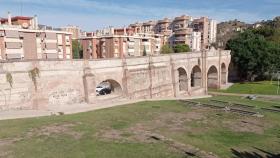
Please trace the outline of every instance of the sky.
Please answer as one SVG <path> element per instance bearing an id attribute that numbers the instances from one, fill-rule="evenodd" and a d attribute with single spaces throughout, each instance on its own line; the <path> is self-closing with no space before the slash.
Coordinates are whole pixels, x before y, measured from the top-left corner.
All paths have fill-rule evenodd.
<path id="1" fill-rule="evenodd" d="M 236 19 L 250 23 L 267 19 L 272 19 L 276 16 L 280 16 L 280 0 L 0 0 L 0 17 L 6 17 L 9 10 L 13 16 L 19 15 L 28 16 L 38 15 L 39 23 L 57 27 L 69 25 L 76 25 L 86 31 L 92 31 L 110 26 L 118 27 L 122 27 L 132 23 L 144 21 L 161 19 L 165 17 L 171 18 L 185 14 L 195 17 L 206 16 L 212 19 L 220 21 L 218 22 Z"/>

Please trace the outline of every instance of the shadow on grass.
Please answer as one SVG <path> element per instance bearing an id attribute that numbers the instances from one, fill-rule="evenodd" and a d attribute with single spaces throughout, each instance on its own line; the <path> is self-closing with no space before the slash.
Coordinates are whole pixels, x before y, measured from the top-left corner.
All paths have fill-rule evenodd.
<path id="1" fill-rule="evenodd" d="M 263 150 L 258 148 L 254 148 L 260 152 L 253 152 L 241 151 L 243 152 L 239 151 L 235 150 L 236 149 L 231 149 L 232 152 L 234 156 L 232 157 L 235 158 L 280 158 L 280 154 L 274 154 Z M 261 153 L 263 154 L 260 154 Z"/>

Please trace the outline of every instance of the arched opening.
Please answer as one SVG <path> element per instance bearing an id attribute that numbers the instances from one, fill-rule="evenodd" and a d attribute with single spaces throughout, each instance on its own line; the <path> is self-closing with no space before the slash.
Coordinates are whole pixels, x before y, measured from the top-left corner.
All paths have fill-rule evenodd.
<path id="1" fill-rule="evenodd" d="M 117 81 L 113 80 L 106 80 L 100 83 L 96 86 L 96 95 L 99 96 L 108 96 L 106 95 L 114 96 L 118 96 L 122 95 L 122 90 L 121 86 Z"/>
<path id="2" fill-rule="evenodd" d="M 208 69 L 207 80 L 207 84 L 208 88 L 212 88 L 217 89 L 218 87 L 218 71 L 216 67 L 215 66 L 211 66 L 209 70 Z"/>
<path id="3" fill-rule="evenodd" d="M 202 86 L 202 75 L 201 70 L 199 66 L 195 66 L 192 70 L 191 77 L 191 87 L 197 88 Z"/>
<path id="4" fill-rule="evenodd" d="M 179 67 L 178 72 L 179 76 L 178 74 L 179 78 L 179 91 L 187 91 L 188 89 L 188 79 L 187 74 L 185 70 L 186 69 L 180 68 Z"/>
<path id="5" fill-rule="evenodd" d="M 221 84 L 226 85 L 227 83 L 227 71 L 225 63 L 222 63 L 221 68 Z"/>

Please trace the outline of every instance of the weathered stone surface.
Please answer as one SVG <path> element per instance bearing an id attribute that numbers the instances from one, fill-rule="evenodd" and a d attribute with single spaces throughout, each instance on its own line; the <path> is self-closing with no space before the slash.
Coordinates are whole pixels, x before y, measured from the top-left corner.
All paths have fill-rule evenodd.
<path id="1" fill-rule="evenodd" d="M 110 95 L 103 99 L 111 99 L 122 97 L 130 99 L 156 98 L 177 97 L 193 95 L 202 95 L 207 93 L 207 86 L 217 87 L 218 88 L 227 83 L 228 68 L 231 58 L 229 51 L 211 50 L 207 52 L 185 53 L 151 57 L 142 57 L 122 59 L 84 60 L 56 61 L 36 61 L 0 62 L 0 110 L 17 109 L 45 109 L 49 106 L 58 106 L 64 104 L 69 105 L 83 102 L 94 103 L 97 99 L 99 102 L 101 97 L 96 96 L 95 88 L 100 82 L 107 81 L 113 85 L 115 90 L 110 98 Z M 36 79 L 37 91 L 29 75 L 29 71 L 36 67 L 40 70 L 40 77 Z M 6 72 L 11 73 L 13 78 L 13 85 L 12 88 L 6 80 Z M 196 67 L 198 73 L 192 70 Z M 212 81 L 208 85 L 208 79 Z"/>

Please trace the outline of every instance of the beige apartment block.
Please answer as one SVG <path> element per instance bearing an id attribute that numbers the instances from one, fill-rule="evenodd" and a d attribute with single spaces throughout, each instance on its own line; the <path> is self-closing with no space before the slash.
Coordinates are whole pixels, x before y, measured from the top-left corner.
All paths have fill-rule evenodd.
<path id="1" fill-rule="evenodd" d="M 154 21 L 147 21 L 149 22 L 144 22 L 142 25 L 142 29 L 141 29 L 143 32 L 144 33 L 152 34 L 155 33 L 155 28 L 157 23 Z"/>
<path id="2" fill-rule="evenodd" d="M 156 21 L 152 21 L 152 20 L 147 22 L 141 23 L 137 23 L 129 25 L 130 28 L 134 29 L 134 32 L 137 33 L 141 33 L 154 34 L 156 31 L 156 27 L 157 23 Z"/>
<path id="3" fill-rule="evenodd" d="M 183 15 L 179 17 L 175 17 L 175 18 L 172 23 L 171 26 L 172 24 L 172 30 L 174 31 L 183 29 L 188 28 L 190 28 L 192 20 L 192 17 L 190 16 Z"/>
<path id="4" fill-rule="evenodd" d="M 209 25 L 209 41 L 210 45 L 211 43 L 215 43 L 217 38 L 217 21 L 215 20 L 210 20 Z"/>
<path id="5" fill-rule="evenodd" d="M 132 28 L 134 33 L 143 33 L 142 28 L 142 24 L 137 22 L 138 23 L 132 24 L 131 25 L 130 23 L 129 28 Z"/>
<path id="6" fill-rule="evenodd" d="M 60 29 L 63 31 L 72 33 L 72 39 L 79 39 L 81 36 L 81 29 L 77 26 L 67 25 L 69 26 L 63 27 Z"/>
<path id="7" fill-rule="evenodd" d="M 193 30 L 197 32 L 201 32 L 201 48 L 204 49 L 208 49 L 210 45 L 209 40 L 209 19 L 205 17 L 202 17 L 198 19 L 194 19 L 193 24 L 192 22 L 193 28 Z"/>
<path id="8" fill-rule="evenodd" d="M 187 44 L 191 47 L 193 51 L 198 51 L 204 49 L 209 49 L 211 44 L 212 43 L 216 42 L 217 26 L 217 21 L 210 19 L 206 17 L 202 17 L 197 19 L 194 19 L 190 16 L 183 15 L 172 19 L 165 18 L 157 21 L 150 21 L 142 23 L 137 22 L 128 26 L 133 29 L 137 33 L 144 33 L 159 34 L 163 36 L 163 43 L 172 45 L 181 44 Z M 200 40 L 200 49 L 197 48 L 197 40 Z M 201 37 L 197 39 L 197 35 L 200 33 Z"/>
<path id="9" fill-rule="evenodd" d="M 0 40 L 1 58 L 2 60 L 25 59 L 72 59 L 72 47 L 71 34 L 67 32 L 56 31 L 46 30 L 33 30 L 29 29 L 9 28 L 11 27 L 5 28 L 0 28 Z"/>
<path id="10" fill-rule="evenodd" d="M 217 27 L 217 22 L 206 17 L 202 17 L 198 19 L 194 19 L 190 16 L 183 15 L 172 19 L 165 18 L 157 21 L 152 20 L 145 22 L 141 23 L 137 22 L 126 27 L 118 29 L 111 27 L 100 30 L 97 30 L 94 34 L 93 32 L 84 34 L 87 36 L 81 38 L 83 49 L 84 54 L 84 58 L 88 59 L 105 58 L 116 58 L 134 56 L 143 56 L 144 52 L 146 52 L 146 55 L 159 55 L 162 46 L 166 44 L 173 46 L 179 44 L 185 44 L 189 45 L 193 52 L 209 49 L 211 44 L 216 41 Z"/>
<path id="11" fill-rule="evenodd" d="M 42 30 L 38 29 L 38 23 L 37 16 L 31 17 L 24 17 L 22 16 L 12 17 L 9 12 L 7 19 L 1 19 L 0 32 L 0 60 L 23 60 L 46 59 L 72 59 L 72 33 L 60 31 L 50 30 Z"/>
<path id="12" fill-rule="evenodd" d="M 179 28 L 181 29 L 176 29 L 176 32 L 175 30 L 173 36 L 172 41 L 172 45 L 181 44 L 186 44 L 190 45 L 192 39 L 191 36 L 192 38 L 193 29 L 191 28 Z"/>
<path id="13" fill-rule="evenodd" d="M 169 39 L 172 34 L 171 23 L 172 21 L 170 19 L 166 18 L 162 19 L 164 20 L 159 20 L 157 23 L 155 30 L 155 33 L 158 34 L 163 35 L 163 41 L 164 43 L 162 44 L 169 44 Z"/>
<path id="14" fill-rule="evenodd" d="M 192 35 L 191 39 L 192 38 L 191 42 L 190 47 L 194 52 L 201 51 L 201 32 L 194 32 L 193 31 Z"/>

